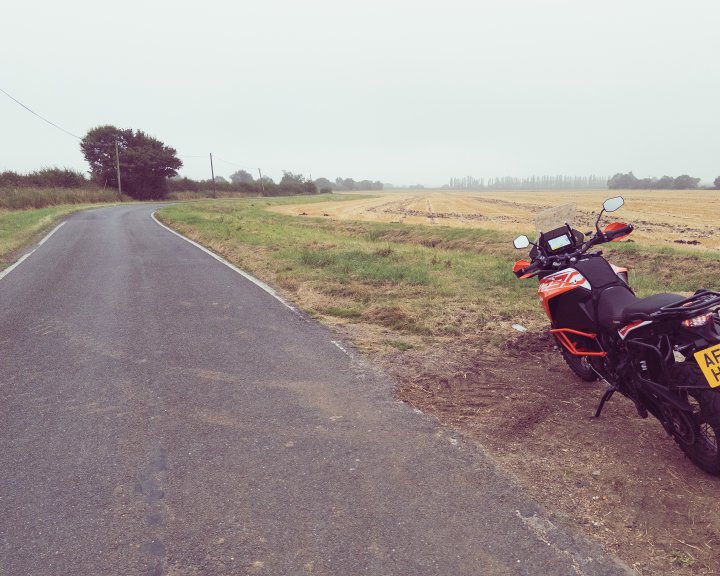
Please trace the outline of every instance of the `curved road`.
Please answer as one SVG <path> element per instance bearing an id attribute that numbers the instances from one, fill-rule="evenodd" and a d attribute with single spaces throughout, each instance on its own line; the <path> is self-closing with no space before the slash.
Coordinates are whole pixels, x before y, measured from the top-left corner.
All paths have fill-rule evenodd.
<path id="1" fill-rule="evenodd" d="M 474 446 L 455 440 L 426 417 L 393 400 L 389 378 L 335 346 L 331 332 L 287 308 L 256 285 L 152 221 L 150 206 L 119 206 L 73 215 L 46 243 L 0 281 L 0 575 L 189 575 L 222 574 L 316 575 L 623 574 L 627 569 L 589 542 L 549 520 Z"/>

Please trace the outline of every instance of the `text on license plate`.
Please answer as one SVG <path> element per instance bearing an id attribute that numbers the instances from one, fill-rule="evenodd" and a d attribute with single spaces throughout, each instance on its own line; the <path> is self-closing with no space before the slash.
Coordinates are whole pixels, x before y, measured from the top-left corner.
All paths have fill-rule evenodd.
<path id="1" fill-rule="evenodd" d="M 710 386 L 714 388 L 720 386 L 720 343 L 695 353 L 695 358 Z"/>

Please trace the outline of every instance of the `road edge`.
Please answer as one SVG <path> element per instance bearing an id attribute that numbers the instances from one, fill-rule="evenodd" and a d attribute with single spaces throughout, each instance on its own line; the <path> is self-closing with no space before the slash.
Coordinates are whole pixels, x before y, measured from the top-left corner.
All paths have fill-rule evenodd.
<path id="1" fill-rule="evenodd" d="M 18 267 L 46 242 L 67 222 L 64 220 L 54 228 L 47 234 L 28 252 L 24 254 L 17 260 L 5 269 L 0 270 L 0 281 L 11 272 Z"/>
<path id="2" fill-rule="evenodd" d="M 300 316 L 302 315 L 297 308 L 293 306 L 279 295 L 272 287 L 242 270 L 219 255 L 213 252 L 207 248 L 176 231 L 161 222 L 156 216 L 157 210 L 151 212 L 151 217 L 158 225 L 204 252 L 254 284 L 263 290 L 282 304 L 294 313 Z"/>

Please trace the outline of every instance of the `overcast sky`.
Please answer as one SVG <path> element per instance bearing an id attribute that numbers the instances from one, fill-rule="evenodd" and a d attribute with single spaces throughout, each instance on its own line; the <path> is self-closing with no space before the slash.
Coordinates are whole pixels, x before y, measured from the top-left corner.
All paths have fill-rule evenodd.
<path id="1" fill-rule="evenodd" d="M 94 0 L 5 2 L 2 11 L 0 87 L 44 117 L 80 137 L 98 124 L 140 129 L 175 148 L 185 164 L 180 173 L 195 178 L 209 178 L 208 152 L 214 154 L 216 174 L 226 176 L 240 168 L 279 178 L 284 170 L 333 179 L 340 176 L 402 184 L 441 185 L 458 176 L 606 175 L 633 170 L 638 177 L 689 174 L 711 182 L 720 172 L 720 4 L 715 0 L 602 0 L 393 1 L 289 0 L 236 1 L 134 0 L 113 3 Z M 24 172 L 55 165 L 87 170 L 76 139 L 43 122 L 0 93 L 0 169 Z"/>

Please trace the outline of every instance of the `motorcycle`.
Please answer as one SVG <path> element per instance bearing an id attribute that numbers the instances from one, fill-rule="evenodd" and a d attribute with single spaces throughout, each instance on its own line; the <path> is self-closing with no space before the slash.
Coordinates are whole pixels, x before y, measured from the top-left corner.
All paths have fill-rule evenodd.
<path id="1" fill-rule="evenodd" d="M 575 374 L 585 381 L 603 380 L 607 386 L 594 415 L 598 418 L 607 402 L 616 391 L 633 401 L 640 417 L 654 416 L 694 464 L 712 475 L 720 476 L 720 315 L 720 292 L 702 289 L 688 297 L 670 293 L 661 293 L 638 299 L 629 283 L 627 269 L 611 265 L 594 246 L 624 239 L 634 230 L 632 225 L 616 221 L 600 229 L 602 214 L 617 211 L 624 203 L 622 196 L 605 200 L 595 223 L 595 232 L 581 233 L 566 222 L 546 232 L 540 232 L 536 242 L 531 242 L 525 234 L 514 239 L 516 249 L 532 247 L 529 260 L 518 260 L 513 267 L 514 274 L 520 279 L 539 278 L 538 297 L 551 323 L 550 330 L 566 363 Z"/>

